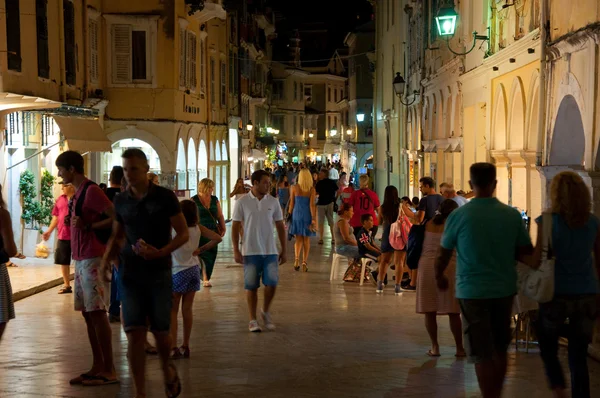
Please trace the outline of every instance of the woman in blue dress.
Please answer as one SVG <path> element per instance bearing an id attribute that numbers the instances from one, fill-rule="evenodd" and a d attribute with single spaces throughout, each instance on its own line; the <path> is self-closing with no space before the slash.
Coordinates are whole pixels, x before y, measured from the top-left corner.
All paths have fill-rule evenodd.
<path id="1" fill-rule="evenodd" d="M 303 252 L 302 270 L 307 273 L 308 269 L 307 262 L 310 249 L 310 237 L 316 235 L 316 227 L 317 223 L 316 214 L 316 192 L 313 186 L 313 180 L 309 169 L 302 169 L 299 174 L 298 179 L 298 183 L 291 188 L 288 212 L 292 217 L 289 233 L 295 236 L 295 255 L 294 270 L 299 271 L 300 254 Z"/>
<path id="2" fill-rule="evenodd" d="M 284 213 L 288 203 L 290 196 L 290 189 L 287 175 L 283 174 L 278 178 L 277 191 L 277 196 L 281 207 Z"/>

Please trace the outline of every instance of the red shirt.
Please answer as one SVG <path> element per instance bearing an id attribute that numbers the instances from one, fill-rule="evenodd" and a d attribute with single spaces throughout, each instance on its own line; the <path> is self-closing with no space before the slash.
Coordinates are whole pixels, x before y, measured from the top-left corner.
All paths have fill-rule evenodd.
<path id="1" fill-rule="evenodd" d="M 361 218 L 363 214 L 371 214 L 373 217 L 374 225 L 378 226 L 378 217 L 374 210 L 380 206 L 380 202 L 376 193 L 369 189 L 361 189 L 353 192 L 348 202 L 348 203 L 352 205 L 354 212 L 352 219 L 350 221 L 350 225 L 354 228 L 362 227 Z"/>
<path id="2" fill-rule="evenodd" d="M 90 259 L 103 256 L 106 246 L 98 240 L 94 231 L 71 226 L 71 240 L 72 256 L 74 260 L 81 260 Z M 84 225 L 94 223 L 101 220 L 101 215 L 113 204 L 111 202 L 101 189 L 97 185 L 93 184 L 88 187 L 86 192 L 81 215 Z M 75 212 L 77 201 L 85 185 L 89 180 L 85 179 L 79 187 L 73 198 L 73 217 Z"/>
<path id="3" fill-rule="evenodd" d="M 59 240 L 70 240 L 71 234 L 70 227 L 68 227 L 64 224 L 64 220 L 68 213 L 68 204 L 69 200 L 66 195 L 61 195 L 56 201 L 51 214 L 57 218 L 58 222 L 57 227 Z"/>

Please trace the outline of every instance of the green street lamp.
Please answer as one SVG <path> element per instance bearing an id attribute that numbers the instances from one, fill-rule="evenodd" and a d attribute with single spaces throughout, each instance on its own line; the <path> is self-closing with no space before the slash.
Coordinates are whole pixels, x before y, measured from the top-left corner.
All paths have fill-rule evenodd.
<path id="1" fill-rule="evenodd" d="M 454 1 L 450 0 L 441 6 L 435 18 L 438 35 L 446 39 L 446 43 L 449 50 L 456 55 L 466 55 L 474 50 L 477 40 L 487 41 L 488 45 L 486 56 L 489 55 L 490 48 L 489 37 L 489 32 L 490 28 L 488 26 L 488 36 L 480 35 L 475 31 L 473 34 L 473 43 L 470 49 L 464 52 L 458 52 L 452 49 L 450 46 L 449 40 L 455 33 L 458 16 L 454 8 Z"/>
<path id="2" fill-rule="evenodd" d="M 446 36 L 450 36 L 454 35 L 455 31 L 457 18 L 458 16 L 454 9 L 454 5 L 446 4 L 441 6 L 435 18 L 437 26 L 438 31 L 438 35 L 442 37 Z"/>

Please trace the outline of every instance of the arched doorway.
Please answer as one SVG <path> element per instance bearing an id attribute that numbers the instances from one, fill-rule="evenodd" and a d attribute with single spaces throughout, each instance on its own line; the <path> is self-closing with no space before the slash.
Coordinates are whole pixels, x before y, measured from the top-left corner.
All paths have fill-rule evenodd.
<path id="1" fill-rule="evenodd" d="M 122 165 L 122 160 L 121 156 L 124 151 L 130 148 L 136 148 L 142 150 L 147 157 L 150 169 L 149 171 L 160 175 L 161 171 L 161 165 L 159 156 L 152 146 L 146 142 L 136 138 L 130 138 L 117 141 L 112 144 L 112 153 L 102 153 L 102 159 L 103 181 L 107 182 L 112 167 L 116 165 Z"/>
<path id="2" fill-rule="evenodd" d="M 191 137 L 188 142 L 188 164 L 187 162 L 188 167 L 187 171 L 188 177 L 188 188 L 190 191 L 190 196 L 196 195 L 198 182 L 197 177 L 197 163 L 195 142 Z"/>
<path id="3" fill-rule="evenodd" d="M 229 205 L 228 194 L 232 187 L 230 187 L 228 176 L 228 165 L 221 165 L 221 200 L 222 210 L 225 215 L 229 214 Z M 221 143 L 221 161 L 228 161 L 228 153 L 226 143 L 224 140 Z"/>
<path id="4" fill-rule="evenodd" d="M 187 176 L 186 157 L 185 148 L 184 144 L 183 139 L 180 138 L 178 142 L 177 157 L 176 169 L 177 173 L 177 189 L 187 189 Z"/>
<path id="5" fill-rule="evenodd" d="M 198 181 L 208 177 L 208 153 L 205 141 L 201 139 L 200 142 L 198 156 Z"/>
<path id="6" fill-rule="evenodd" d="M 566 95 L 563 99 L 558 110 L 555 123 L 551 142 L 549 164 L 555 166 L 583 166 L 585 147 L 585 135 L 582 118 L 579 107 L 575 99 L 572 95 Z"/>

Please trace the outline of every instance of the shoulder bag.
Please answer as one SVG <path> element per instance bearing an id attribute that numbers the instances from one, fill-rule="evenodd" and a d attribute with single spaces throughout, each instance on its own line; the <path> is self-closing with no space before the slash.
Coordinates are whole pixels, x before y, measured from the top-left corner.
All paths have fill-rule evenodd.
<path id="1" fill-rule="evenodd" d="M 211 217 L 214 223 L 216 228 L 216 232 L 221 235 L 223 231 L 219 223 L 216 218 L 212 213 L 210 209 L 210 204 L 208 208 L 202 203 L 197 194 L 194 197 L 194 201 L 195 201 L 197 205 L 201 205 L 208 213 Z M 211 204 L 212 202 L 212 195 L 211 197 Z"/>
<path id="2" fill-rule="evenodd" d="M 399 215 L 397 221 L 391 224 L 390 228 L 389 241 L 390 245 L 396 250 L 404 250 L 408 242 L 408 238 L 410 231 L 410 224 L 403 212 L 401 204 L 399 210 Z"/>
<path id="3" fill-rule="evenodd" d="M 543 213 L 542 220 L 542 255 L 540 267 L 536 269 L 523 265 L 518 266 L 518 281 L 519 291 L 526 296 L 540 303 L 545 303 L 551 301 L 554 297 L 555 271 L 555 260 L 551 252 L 552 240 L 552 213 Z"/>

